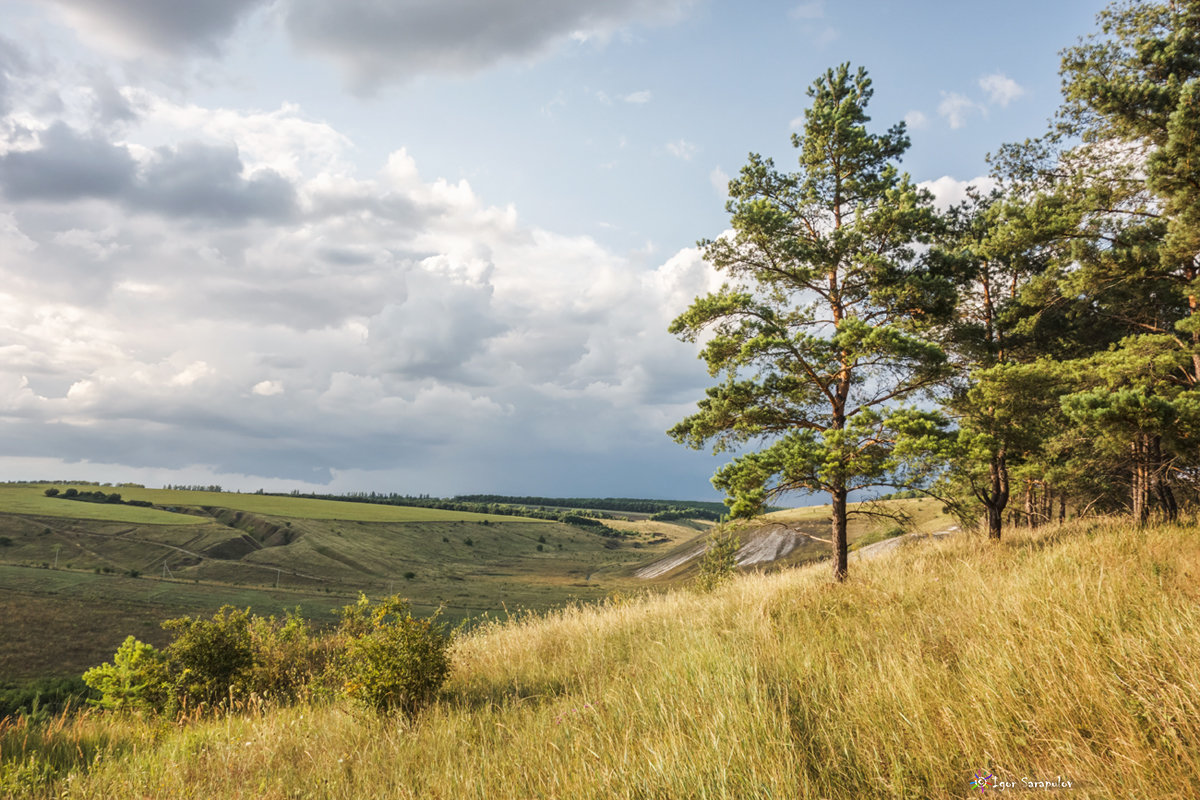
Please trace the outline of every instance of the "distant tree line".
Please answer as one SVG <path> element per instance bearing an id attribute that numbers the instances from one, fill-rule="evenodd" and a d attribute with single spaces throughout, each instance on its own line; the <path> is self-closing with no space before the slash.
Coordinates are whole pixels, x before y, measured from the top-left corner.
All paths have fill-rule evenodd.
<path id="1" fill-rule="evenodd" d="M 652 514 L 686 509 L 691 510 L 702 509 L 721 516 L 727 509 L 722 502 L 692 501 L 680 501 L 622 498 L 564 498 L 525 496 L 479 495 L 457 495 L 453 499 L 459 501 L 490 503 L 500 503 L 530 506 L 550 506 L 580 509 L 593 509 Z"/>
<path id="2" fill-rule="evenodd" d="M 152 503 L 148 501 L 136 500 L 123 500 L 119 493 L 106 493 L 102 491 L 80 491 L 74 487 L 61 491 L 53 486 L 45 490 L 44 494 L 48 497 L 85 502 L 111 504 L 118 504 L 141 507 L 152 507 Z"/>
<path id="3" fill-rule="evenodd" d="M 485 514 L 515 516 L 558 521 L 586 528 L 604 527 L 597 519 L 619 519 L 610 510 L 646 513 L 652 508 L 658 509 L 651 518 L 660 520 L 692 518 L 719 520 L 722 516 L 713 509 L 724 509 L 721 503 L 700 503 L 703 507 L 684 507 L 668 501 L 611 499 L 614 504 L 626 503 L 633 505 L 644 504 L 640 512 L 633 508 L 615 508 L 600 510 L 608 500 L 569 498 L 511 497 L 496 495 L 468 495 L 447 499 L 436 498 L 425 495 L 386 494 L 374 492 L 335 494 L 299 493 L 294 491 L 286 495 L 302 498 L 427 508 Z M 583 504 L 573 505 L 577 500 L 582 500 Z M 520 504 L 525 501 L 545 501 Z"/>
<path id="4" fill-rule="evenodd" d="M 185 491 L 208 492 L 223 492 L 222 485 L 177 485 L 167 484 L 163 486 L 163 490 Z M 261 490 L 257 493 L 262 493 Z"/>

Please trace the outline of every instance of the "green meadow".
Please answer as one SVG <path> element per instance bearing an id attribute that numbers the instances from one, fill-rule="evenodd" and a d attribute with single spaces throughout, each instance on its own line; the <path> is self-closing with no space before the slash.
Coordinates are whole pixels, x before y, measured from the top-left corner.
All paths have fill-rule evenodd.
<path id="1" fill-rule="evenodd" d="M 82 491 L 100 490 L 107 493 L 118 492 L 124 500 L 147 501 L 161 507 L 197 509 L 207 507 L 218 507 L 266 515 L 321 520 L 346 520 L 372 522 L 473 521 L 513 519 L 503 516 L 425 508 L 312 499 L 284 496 L 197 491 L 150 489 L 123 486 L 103 487 L 81 484 L 74 487 Z M 44 496 L 45 489 L 53 487 L 65 491 L 72 484 L 35 484 L 23 486 L 0 486 L 0 513 L 29 514 L 153 524 L 188 524 L 196 522 L 187 516 L 159 510 L 114 504 L 88 503 Z"/>
<path id="2" fill-rule="evenodd" d="M 1138 529 L 1121 523 L 1092 520 L 1014 533 L 998 544 L 963 533 L 857 565 L 846 583 L 832 586 L 825 565 L 741 576 L 709 595 L 682 589 L 490 622 L 454 639 L 451 676 L 435 705 L 413 721 L 375 718 L 338 700 L 279 707 L 257 702 L 233 714 L 173 725 L 158 719 L 93 712 L 36 723 L 22 717 L 0 725 L 0 784 L 16 796 L 91 798 L 524 798 L 966 798 L 975 775 L 988 774 L 1033 796 L 1024 780 L 1059 784 L 1053 796 L 1088 798 L 1178 798 L 1200 782 L 1200 542 L 1194 524 Z"/>

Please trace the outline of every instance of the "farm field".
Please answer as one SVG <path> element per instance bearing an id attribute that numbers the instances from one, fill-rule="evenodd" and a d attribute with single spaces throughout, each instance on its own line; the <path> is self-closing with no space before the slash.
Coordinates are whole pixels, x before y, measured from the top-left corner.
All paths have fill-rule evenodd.
<path id="1" fill-rule="evenodd" d="M 195 509 L 207 507 L 218 507 L 260 514 L 319 520 L 346 520 L 372 522 L 464 521 L 505 520 L 513 517 L 425 508 L 335 501 L 283 496 L 219 492 L 149 489 L 128 486 L 106 487 L 79 484 L 74 488 L 119 493 L 124 500 L 148 501 L 158 506 Z M 0 513 L 33 514 L 93 519 L 104 519 L 155 524 L 179 524 L 179 514 L 139 507 L 79 502 L 44 496 L 45 489 L 53 487 L 64 490 L 72 484 L 32 484 L 23 486 L 0 486 Z"/>

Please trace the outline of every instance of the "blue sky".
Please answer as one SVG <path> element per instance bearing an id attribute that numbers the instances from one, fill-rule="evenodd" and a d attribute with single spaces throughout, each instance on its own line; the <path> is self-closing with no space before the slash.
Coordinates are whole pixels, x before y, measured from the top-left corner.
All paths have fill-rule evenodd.
<path id="1" fill-rule="evenodd" d="M 709 381 L 692 348 L 666 334 L 668 321 L 720 281 L 693 246 L 725 229 L 724 184 L 753 150 L 792 164 L 789 137 L 803 117 L 807 86 L 827 67 L 847 60 L 870 70 L 876 91 L 870 112 L 879 128 L 907 119 L 913 144 L 901 165 L 947 204 L 988 173 L 985 156 L 1004 142 L 1039 135 L 1058 103 L 1058 51 L 1090 31 L 1101 2 L 798 2 L 431 0 L 214 0 L 208 4 L 154 0 L 0 0 L 0 244 L 5 316 L 0 322 L 0 479 L 64 478 L 161 483 L 215 483 L 242 488 L 710 497 L 715 458 L 671 443 L 663 431 L 693 408 Z"/>

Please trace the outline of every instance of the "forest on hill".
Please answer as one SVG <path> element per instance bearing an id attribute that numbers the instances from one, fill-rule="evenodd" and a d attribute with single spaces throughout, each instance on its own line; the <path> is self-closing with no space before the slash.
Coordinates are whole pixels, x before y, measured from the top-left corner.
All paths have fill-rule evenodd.
<path id="1" fill-rule="evenodd" d="M 1061 70 L 1064 101 L 1046 133 L 991 154 L 992 177 L 945 212 L 898 166 L 911 141 L 903 122 L 878 131 L 867 114 L 873 86 L 865 70 L 842 63 L 813 82 L 801 130 L 792 135 L 800 169 L 791 173 L 755 153 L 729 186 L 732 233 L 702 242 L 705 257 L 728 279 L 720 290 L 696 299 L 671 325 L 671 333 L 704 345 L 700 354 L 719 381 L 670 434 L 689 447 L 727 449 L 737 454 L 713 479 L 739 517 L 757 515 L 768 501 L 795 491 L 822 492 L 831 499 L 834 571 L 845 579 L 847 497 L 873 487 L 922 488 L 943 499 L 966 526 L 980 521 L 995 540 L 1006 523 L 1031 527 L 1079 513 L 1126 513 L 1141 525 L 1156 516 L 1171 522 L 1198 499 L 1200 467 L 1200 2 L 1117 2 L 1100 14 L 1099 31 L 1064 51 Z"/>

